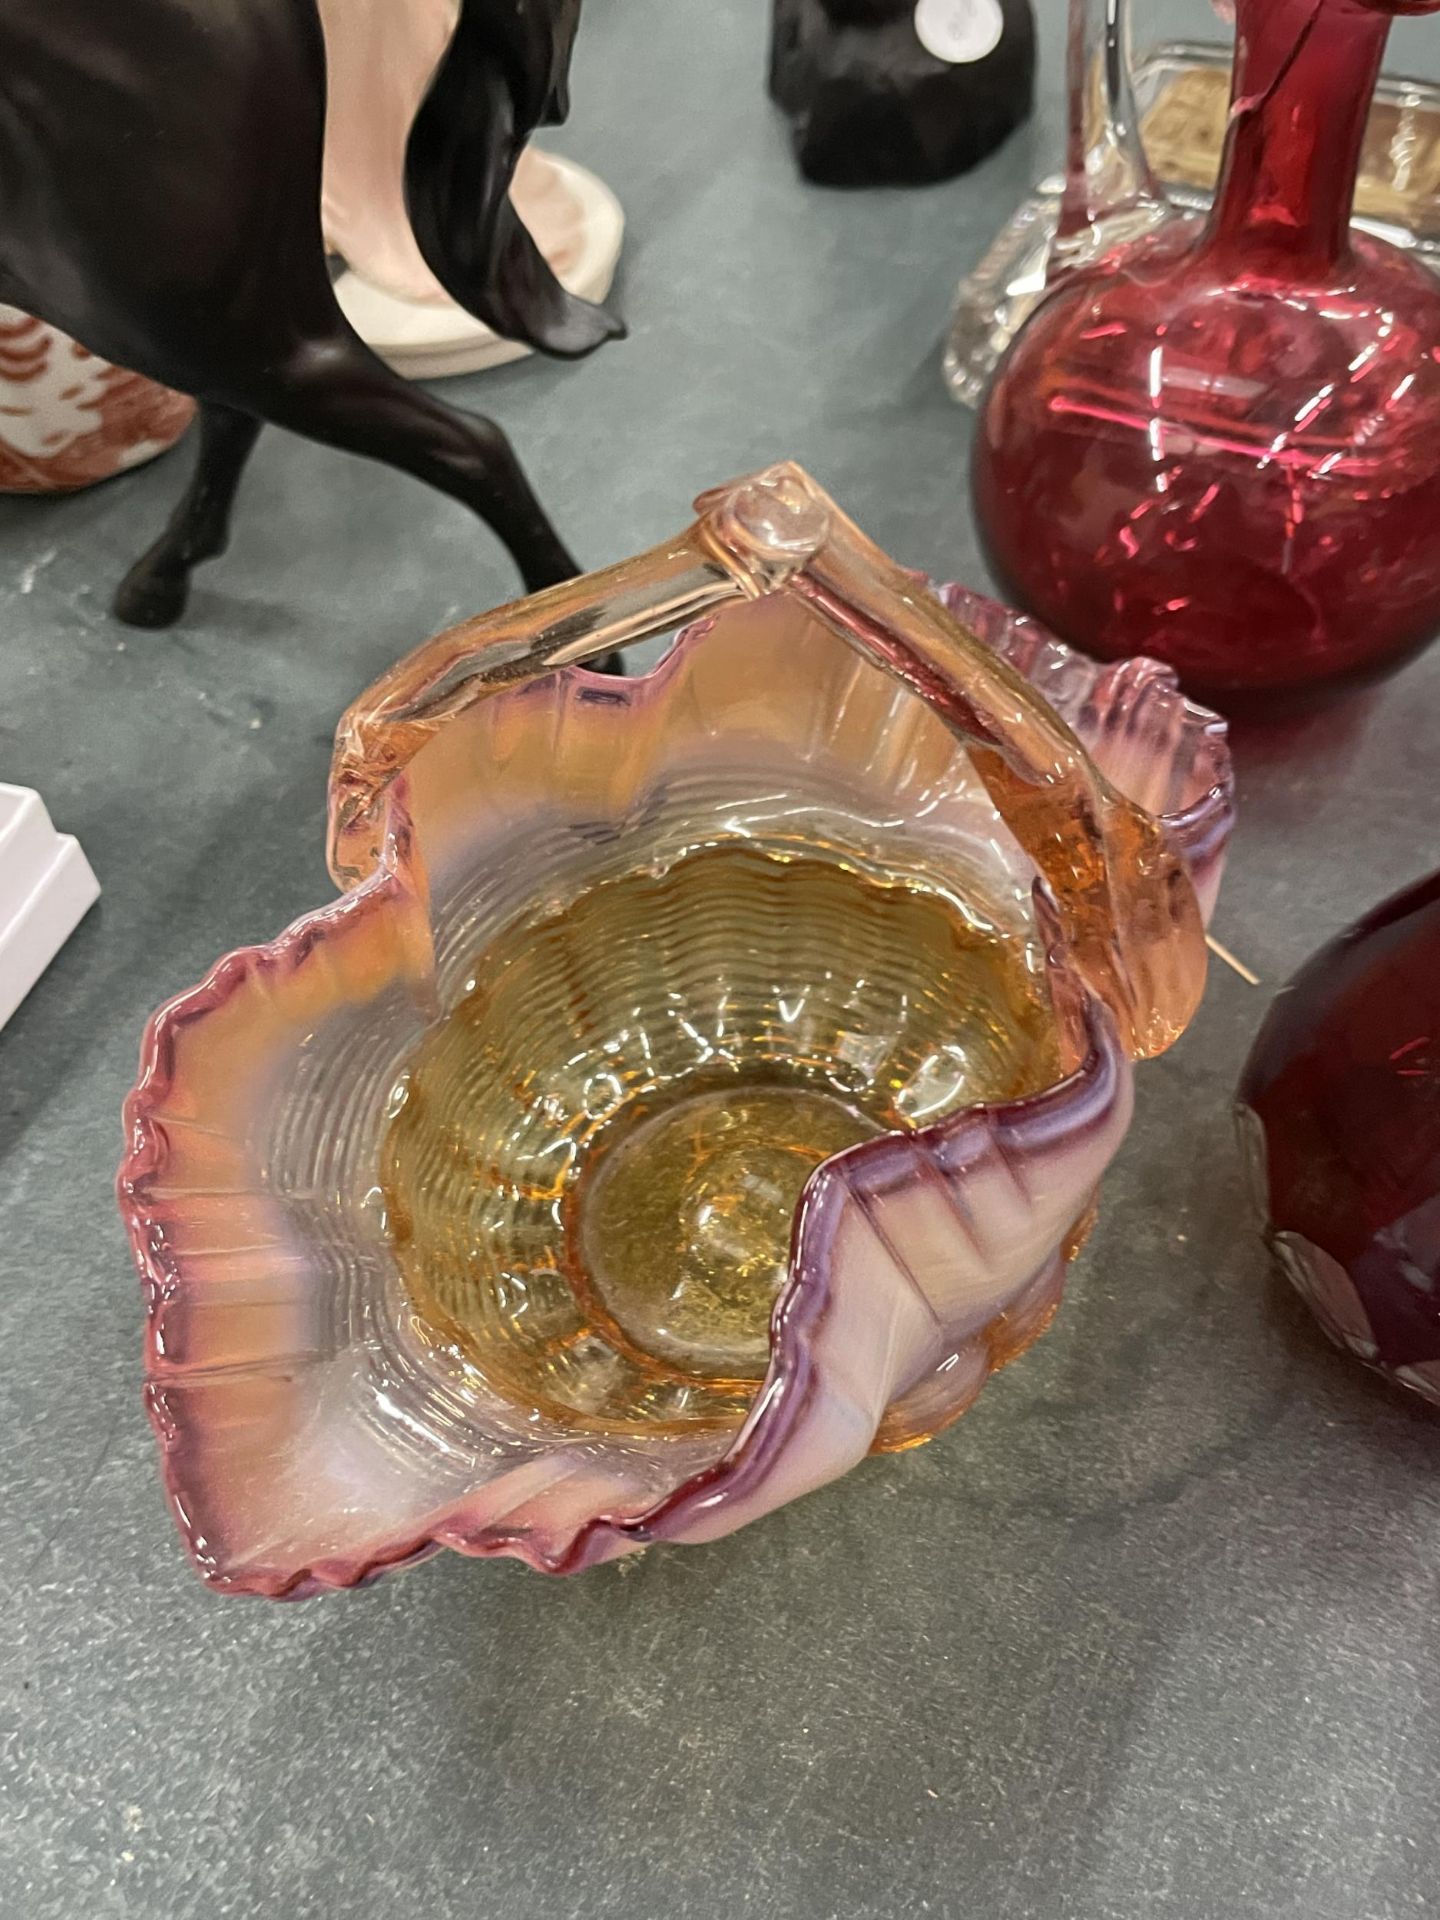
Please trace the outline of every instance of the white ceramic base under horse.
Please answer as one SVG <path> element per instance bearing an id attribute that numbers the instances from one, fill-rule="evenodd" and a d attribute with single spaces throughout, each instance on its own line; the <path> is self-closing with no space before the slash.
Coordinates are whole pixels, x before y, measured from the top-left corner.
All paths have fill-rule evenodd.
<path id="1" fill-rule="evenodd" d="M 38 792 L 0 783 L 0 1029 L 8 1021 L 100 892 L 97 880 L 74 836 L 57 834 Z"/>
<path id="2" fill-rule="evenodd" d="M 592 301 L 602 300 L 611 288 L 623 238 L 624 214 L 612 191 L 591 172 L 570 161 L 531 147 L 522 155 L 512 192 L 516 207 L 552 268 L 569 292 Z M 403 299 L 348 270 L 339 277 L 335 291 L 343 312 L 360 335 L 394 370 L 414 379 L 471 373 L 518 359 L 532 351 L 525 344 L 504 339 L 451 301 Z"/>

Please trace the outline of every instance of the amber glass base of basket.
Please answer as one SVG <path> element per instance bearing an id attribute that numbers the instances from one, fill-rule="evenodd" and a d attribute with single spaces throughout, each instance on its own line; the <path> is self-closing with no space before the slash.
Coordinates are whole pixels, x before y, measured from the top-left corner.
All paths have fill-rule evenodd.
<path id="1" fill-rule="evenodd" d="M 767 1370 L 770 1314 L 788 1272 L 794 1215 L 809 1176 L 830 1156 L 885 1131 L 928 1125 L 974 1103 L 1013 1099 L 1052 1083 L 1059 1070 L 1053 1013 L 1025 946 L 988 925 L 975 907 L 907 877 L 865 870 L 808 839 L 767 847 L 739 839 L 699 848 L 656 872 L 642 861 L 555 911 L 511 925 L 473 959 L 474 987 L 421 1047 L 398 1087 L 384 1163 L 387 1224 L 415 1311 L 508 1397 L 605 1431 L 736 1420 Z"/>

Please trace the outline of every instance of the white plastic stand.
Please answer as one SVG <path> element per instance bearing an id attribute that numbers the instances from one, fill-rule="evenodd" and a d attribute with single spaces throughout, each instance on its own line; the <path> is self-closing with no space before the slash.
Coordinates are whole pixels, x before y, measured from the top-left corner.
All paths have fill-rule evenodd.
<path id="1" fill-rule="evenodd" d="M 100 887 L 75 837 L 56 833 L 38 792 L 0 783 L 0 1023 L 3 1027 L 98 896 Z"/>

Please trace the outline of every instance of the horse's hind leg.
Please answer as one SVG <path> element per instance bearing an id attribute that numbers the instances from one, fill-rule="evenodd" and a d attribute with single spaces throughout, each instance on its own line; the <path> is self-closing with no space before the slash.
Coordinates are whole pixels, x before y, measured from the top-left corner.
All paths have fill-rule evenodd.
<path id="1" fill-rule="evenodd" d="M 528 590 L 534 591 L 577 575 L 579 568 L 554 529 L 530 485 L 505 434 L 492 420 L 451 409 L 391 371 L 348 331 L 308 346 L 289 360 L 283 378 L 269 388 L 260 409 L 266 418 L 318 441 L 397 467 L 463 504 L 488 524 L 512 555 Z"/>
<path id="2" fill-rule="evenodd" d="M 191 480 L 160 538 L 128 571 L 115 596 L 112 608 L 119 619 L 136 627 L 157 628 L 171 625 L 183 612 L 188 596 L 192 570 L 199 562 L 219 555 L 227 544 L 232 506 L 247 462 L 260 431 L 261 421 L 252 415 L 218 403 L 205 402 L 201 405 L 198 454 Z"/>

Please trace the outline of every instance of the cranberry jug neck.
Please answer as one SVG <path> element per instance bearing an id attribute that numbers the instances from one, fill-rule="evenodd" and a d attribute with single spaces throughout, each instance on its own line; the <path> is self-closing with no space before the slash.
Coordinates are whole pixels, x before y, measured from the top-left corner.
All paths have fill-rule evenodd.
<path id="1" fill-rule="evenodd" d="M 1239 0 L 1235 74 L 1221 178 L 1205 244 L 1212 252 L 1260 273 L 1270 266 L 1288 279 L 1333 268 L 1346 257 L 1363 137 L 1389 31 L 1390 17 L 1352 0 Z"/>

